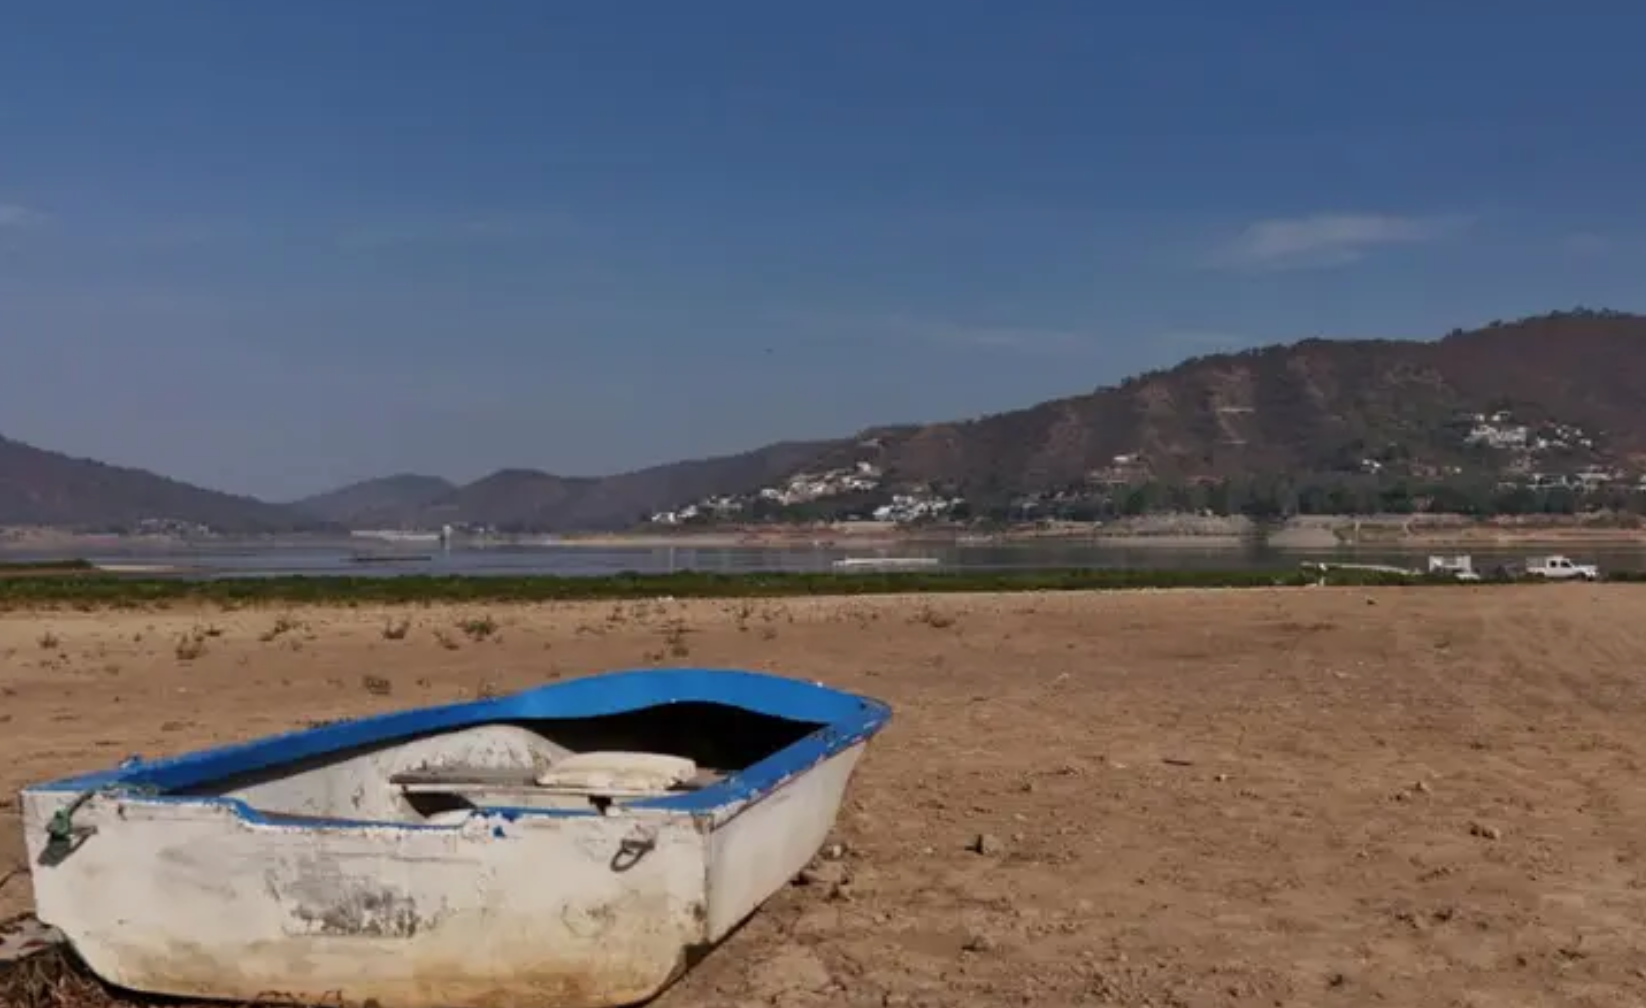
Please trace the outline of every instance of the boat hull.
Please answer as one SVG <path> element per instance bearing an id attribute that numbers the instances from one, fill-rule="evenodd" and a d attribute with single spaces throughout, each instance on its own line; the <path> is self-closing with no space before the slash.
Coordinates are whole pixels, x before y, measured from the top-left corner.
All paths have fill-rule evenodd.
<path id="1" fill-rule="evenodd" d="M 452 829 L 250 823 L 228 806 L 157 802 L 121 797 L 93 800 L 75 814 L 77 824 L 96 827 L 95 839 L 35 881 L 39 917 L 60 929 L 92 971 L 111 985 L 153 994 L 244 1001 L 375 1003 L 383 1008 L 597 1008 L 634 1003 L 655 996 L 804 867 L 825 841 L 863 747 L 859 742 L 757 798 L 698 814 L 642 813 L 570 818 L 477 816 Z M 45 825 L 62 802 L 45 794 L 29 796 L 23 812 L 33 862 L 44 854 Z"/>
<path id="2" fill-rule="evenodd" d="M 59 930 L 96 975 L 114 986 L 157 995 L 231 1001 L 375 1005 L 379 1008 L 604 1008 L 646 1000 L 661 991 L 799 872 L 824 844 L 866 745 L 891 716 L 885 705 L 815 684 L 737 670 L 639 670 L 560 683 L 508 697 L 385 715 L 34 785 L 20 796 L 38 918 Z M 697 788 L 614 801 L 543 790 L 541 765 L 569 764 L 577 753 L 622 755 L 613 740 L 644 741 L 655 730 L 656 756 L 680 745 L 723 767 Z M 411 790 L 455 769 L 471 800 L 454 808 L 421 809 L 409 804 Z M 757 720 L 714 734 L 712 710 L 744 712 Z M 531 777 L 526 785 L 502 783 L 497 774 Z M 637 728 L 652 713 L 657 728 Z"/>

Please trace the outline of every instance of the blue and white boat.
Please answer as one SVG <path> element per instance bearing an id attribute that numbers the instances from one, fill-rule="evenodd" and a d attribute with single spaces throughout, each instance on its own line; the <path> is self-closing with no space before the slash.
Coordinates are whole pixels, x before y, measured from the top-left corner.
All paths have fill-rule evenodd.
<path id="1" fill-rule="evenodd" d="M 810 682 L 736 670 L 668 669 L 621 672 L 557 683 L 510 696 L 372 717 L 30 786 L 21 795 L 38 917 L 62 932 L 91 970 L 111 985 L 147 993 L 213 999 L 370 1004 L 388 1008 L 586 1008 L 633 1003 L 657 994 L 803 868 L 825 842 L 865 745 L 891 718 L 886 704 Z"/>

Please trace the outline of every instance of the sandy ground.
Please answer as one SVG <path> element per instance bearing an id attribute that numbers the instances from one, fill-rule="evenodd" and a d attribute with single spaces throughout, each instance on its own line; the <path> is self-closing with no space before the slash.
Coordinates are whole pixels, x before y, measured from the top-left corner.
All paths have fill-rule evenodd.
<path id="1" fill-rule="evenodd" d="M 0 875 L 23 862 L 13 794 L 24 782 L 335 717 L 529 686 L 548 679 L 655 663 L 747 666 L 813 678 L 890 700 L 897 720 L 869 751 L 837 828 L 847 884 L 794 885 L 656 1003 L 662 1008 L 744 1005 L 1253 1005 L 1620 1006 L 1646 1003 L 1646 684 L 1646 587 L 1568 585 L 1520 588 L 1181 592 L 413 609 L 405 638 L 388 639 L 386 610 L 6 614 L 0 617 Z M 0 918 L 26 907 L 26 880 L 0 891 Z M 501 629 L 476 641 L 458 624 L 488 613 Z M 367 690 L 366 675 L 387 679 L 388 696 Z"/>

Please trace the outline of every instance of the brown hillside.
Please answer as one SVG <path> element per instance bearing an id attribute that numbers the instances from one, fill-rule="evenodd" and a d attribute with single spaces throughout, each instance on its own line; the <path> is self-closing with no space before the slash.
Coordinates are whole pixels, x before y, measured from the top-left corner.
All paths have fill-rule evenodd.
<path id="1" fill-rule="evenodd" d="M 1570 462 L 1646 457 L 1646 317 L 1576 311 L 1502 324 L 1436 341 L 1314 340 L 1196 359 L 1086 394 L 973 420 L 874 430 L 835 442 L 782 445 L 727 458 L 685 462 L 602 479 L 565 479 L 540 473 L 504 472 L 459 490 L 420 515 L 420 520 L 469 520 L 505 526 L 556 529 L 622 527 L 645 513 L 720 494 L 738 494 L 778 482 L 795 472 L 841 466 L 864 455 L 863 440 L 873 437 L 881 447 L 870 454 L 895 485 L 936 483 L 976 495 L 1034 490 L 1075 482 L 1113 466 L 1116 456 L 1141 455 L 1155 479 L 1225 478 L 1338 471 L 1390 450 L 1423 464 L 1479 471 L 1494 461 L 1462 445 L 1456 417 L 1508 405 L 1527 422 L 1560 421 L 1603 433 L 1604 452 Z"/>
<path id="2" fill-rule="evenodd" d="M 480 523 L 503 529 L 558 531 L 616 529 L 633 525 L 645 515 L 710 495 L 747 493 L 781 479 L 839 447 L 837 442 L 781 443 L 738 455 L 675 463 L 608 477 L 562 477 L 533 470 L 503 470 L 459 489 L 416 511 L 409 520 L 425 526 L 451 522 Z"/>
<path id="3" fill-rule="evenodd" d="M 1314 340 L 1198 359 L 1084 395 L 971 421 L 926 426 L 888 444 L 889 471 L 902 480 L 1030 489 L 1076 481 L 1113 463 L 1115 456 L 1141 453 L 1159 478 L 1329 471 L 1347 457 L 1397 444 L 1437 464 L 1470 461 L 1448 423 L 1459 413 L 1504 404 L 1531 420 L 1553 419 L 1603 431 L 1608 449 L 1624 458 L 1646 450 L 1646 317 L 1572 312 L 1501 325 L 1435 342 Z"/>
<path id="4" fill-rule="evenodd" d="M 609 477 L 562 477 L 527 469 L 504 470 L 455 490 L 422 476 L 363 483 L 286 508 L 190 487 L 155 475 L 74 459 L 0 439 L 0 524 L 111 525 L 158 517 L 196 521 L 234 532 L 289 528 L 322 518 L 353 525 L 480 523 L 505 529 L 551 531 L 623 528 L 647 514 L 715 496 L 745 494 L 795 475 L 871 460 L 882 466 L 891 487 L 938 483 L 974 497 L 1011 494 L 1073 483 L 1113 467 L 1117 456 L 1141 455 L 1143 474 L 1166 482 L 1201 477 L 1300 476 L 1358 468 L 1366 458 L 1399 457 L 1408 468 L 1492 476 L 1505 460 L 1463 445 L 1458 416 L 1509 407 L 1520 422 L 1572 424 L 1596 435 L 1594 448 L 1549 460 L 1552 467 L 1609 461 L 1637 469 L 1646 464 L 1646 317 L 1580 310 L 1499 324 L 1433 341 L 1310 341 L 1197 359 L 1088 393 L 969 421 L 871 430 L 842 440 L 778 444 L 732 456 L 681 462 Z"/>
<path id="5" fill-rule="evenodd" d="M 1461 395 L 1473 401 L 1508 400 L 1523 412 L 1543 414 L 1603 431 L 1611 453 L 1627 458 L 1646 459 L 1646 317 L 1613 313 L 1584 313 L 1545 316 L 1451 335 L 1432 347 L 1435 365 Z"/>
<path id="6" fill-rule="evenodd" d="M 159 519 L 196 523 L 224 532 L 261 533 L 292 531 L 323 526 L 323 522 L 286 508 L 245 497 L 211 491 L 146 472 L 63 455 L 0 437 L 0 525 L 48 525 L 99 529 L 129 528 L 144 520 Z"/>
<path id="7" fill-rule="evenodd" d="M 414 474 L 399 474 L 360 482 L 329 492 L 301 499 L 290 504 L 291 508 L 323 520 L 355 523 L 357 528 L 378 524 L 394 525 L 407 513 L 451 494 L 457 487 L 443 478 Z"/>

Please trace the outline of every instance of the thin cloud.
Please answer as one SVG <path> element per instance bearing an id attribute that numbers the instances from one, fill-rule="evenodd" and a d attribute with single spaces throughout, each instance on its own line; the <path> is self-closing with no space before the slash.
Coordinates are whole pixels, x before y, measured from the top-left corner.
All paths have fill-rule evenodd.
<path id="1" fill-rule="evenodd" d="M 1578 232 L 1565 237 L 1561 244 L 1565 251 L 1571 255 L 1583 257 L 1592 257 L 1604 255 L 1614 250 L 1616 243 L 1613 239 L 1607 236 L 1590 232 Z"/>
<path id="2" fill-rule="evenodd" d="M 1451 216 L 1409 216 L 1344 213 L 1324 213 L 1295 218 L 1255 221 L 1213 256 L 1213 265 L 1225 268 L 1248 269 L 1282 269 L 1335 267 L 1358 262 L 1377 247 L 1421 245 L 1450 238 L 1469 226 L 1466 218 Z"/>
<path id="3" fill-rule="evenodd" d="M 151 226 L 143 230 L 120 231 L 105 235 L 100 239 L 102 244 L 113 249 L 164 252 L 202 248 L 221 244 L 230 239 L 234 234 L 218 226 L 200 223 L 168 223 Z"/>
<path id="4" fill-rule="evenodd" d="M 1030 355 L 1073 355 L 1091 352 L 1098 347 L 1092 334 L 1073 330 L 1004 326 L 983 326 L 894 316 L 874 321 L 869 327 L 887 335 L 953 347 L 969 348 Z"/>
<path id="5" fill-rule="evenodd" d="M 415 245 L 484 242 L 519 239 L 539 233 L 542 229 L 534 223 L 518 219 L 494 217 L 470 217 L 453 219 L 406 221 L 357 226 L 343 231 L 339 238 L 341 245 L 352 248 L 378 248 Z"/>
<path id="6" fill-rule="evenodd" d="M 42 223 L 45 219 L 44 215 L 28 207 L 18 204 L 0 203 L 0 228 L 10 229 L 14 228 L 18 229 L 35 225 Z"/>
<path id="7" fill-rule="evenodd" d="M 1173 330 L 1162 333 L 1156 338 L 1158 342 L 1173 349 L 1196 354 L 1222 353 L 1247 347 L 1252 344 L 1249 338 L 1234 333 L 1212 330 Z"/>
<path id="8" fill-rule="evenodd" d="M 818 341 L 832 341 L 844 336 L 926 344 L 950 349 L 1039 356 L 1080 356 L 1105 349 L 1099 333 L 1046 327 L 982 325 L 896 313 L 864 315 L 810 310 L 780 309 L 762 312 L 763 322 L 788 334 Z"/>

